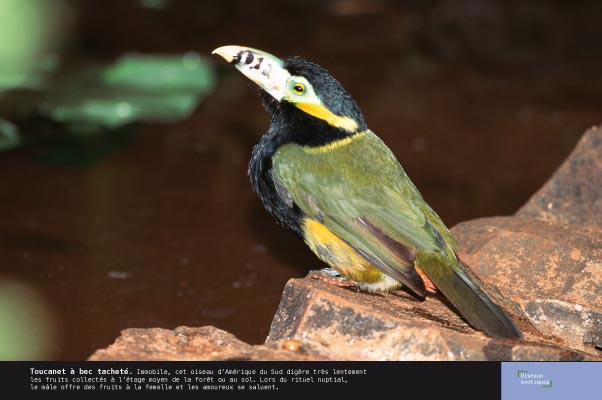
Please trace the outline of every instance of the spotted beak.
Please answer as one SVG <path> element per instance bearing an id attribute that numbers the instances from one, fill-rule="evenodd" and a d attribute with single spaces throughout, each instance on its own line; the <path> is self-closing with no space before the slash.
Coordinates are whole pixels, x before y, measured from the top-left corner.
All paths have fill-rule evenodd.
<path id="1" fill-rule="evenodd" d="M 247 47 L 232 45 L 220 47 L 214 50 L 211 54 L 217 54 L 236 67 L 241 73 L 254 82 L 278 101 L 282 100 L 286 92 L 286 87 L 290 74 L 284 67 L 284 61 L 268 53 L 255 49 Z"/>

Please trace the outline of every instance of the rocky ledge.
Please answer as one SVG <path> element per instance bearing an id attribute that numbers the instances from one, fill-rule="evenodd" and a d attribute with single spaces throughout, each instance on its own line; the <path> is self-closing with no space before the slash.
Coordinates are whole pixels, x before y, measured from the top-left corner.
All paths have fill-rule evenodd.
<path id="1" fill-rule="evenodd" d="M 157 328 L 124 330 L 114 344 L 93 354 L 89 360 L 495 360 L 602 360 L 602 127 L 596 127 L 586 132 L 574 151 L 552 177 L 514 216 L 486 218 L 461 223 L 452 229 L 460 247 L 459 255 L 472 269 L 474 276 L 515 321 L 524 333 L 525 342 L 492 339 L 474 330 L 460 318 L 442 296 L 434 295 L 420 302 L 405 291 L 376 295 L 357 292 L 312 279 L 291 279 L 287 284 L 265 344 L 254 346 L 245 343 L 228 333 L 213 327 L 190 328 L 181 326 L 172 331 Z"/>

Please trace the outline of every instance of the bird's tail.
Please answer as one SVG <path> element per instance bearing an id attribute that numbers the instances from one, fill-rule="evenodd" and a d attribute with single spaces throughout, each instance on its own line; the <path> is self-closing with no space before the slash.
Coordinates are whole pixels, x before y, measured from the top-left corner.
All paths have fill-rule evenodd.
<path id="1" fill-rule="evenodd" d="M 468 323 L 476 329 L 482 331 L 490 337 L 523 339 L 522 333 L 504 311 L 489 298 L 469 277 L 469 273 L 466 266 L 456 259 L 451 259 L 439 254 L 427 253 L 419 253 L 417 257 L 415 263 L 429 278 L 443 294 L 458 310 Z"/>

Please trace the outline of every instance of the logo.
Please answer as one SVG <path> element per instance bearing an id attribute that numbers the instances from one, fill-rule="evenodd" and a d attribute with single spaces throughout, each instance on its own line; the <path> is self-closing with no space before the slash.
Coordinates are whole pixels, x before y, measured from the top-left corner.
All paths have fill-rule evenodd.
<path id="1" fill-rule="evenodd" d="M 552 384 L 552 379 L 548 379 L 543 373 L 531 372 L 528 370 L 517 370 L 517 377 L 520 381 L 520 385 L 533 385 L 538 386 L 542 388 L 552 388 L 553 382 Z"/>

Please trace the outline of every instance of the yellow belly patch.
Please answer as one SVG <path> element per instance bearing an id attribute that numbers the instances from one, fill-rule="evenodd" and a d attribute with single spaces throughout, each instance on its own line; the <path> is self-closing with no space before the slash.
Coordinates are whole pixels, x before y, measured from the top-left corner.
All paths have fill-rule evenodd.
<path id="1" fill-rule="evenodd" d="M 365 259 L 359 253 L 329 230 L 325 225 L 313 219 L 307 218 L 303 223 L 304 239 L 310 248 L 320 259 L 345 276 L 358 282 L 373 283 L 379 282 L 386 278 L 384 274 Z"/>

